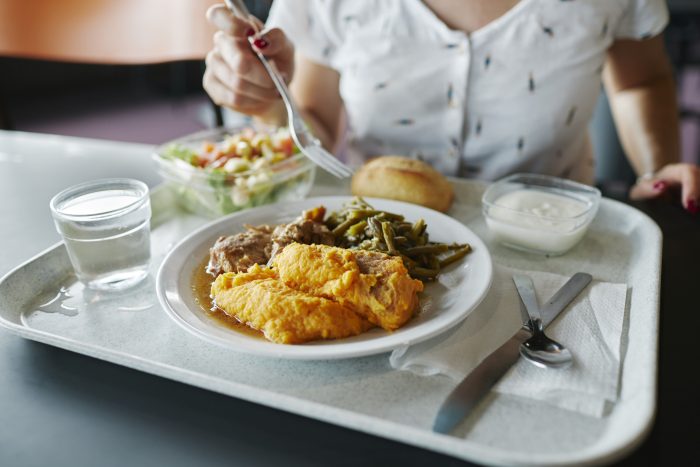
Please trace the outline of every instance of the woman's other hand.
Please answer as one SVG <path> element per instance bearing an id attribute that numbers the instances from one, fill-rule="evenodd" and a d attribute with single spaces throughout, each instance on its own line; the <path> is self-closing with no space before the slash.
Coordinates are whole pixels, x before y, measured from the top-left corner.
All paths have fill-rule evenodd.
<path id="1" fill-rule="evenodd" d="M 684 163 L 667 164 L 651 176 L 640 178 L 630 191 L 630 198 L 635 199 L 644 199 L 655 198 L 666 194 L 671 191 L 680 189 L 681 197 L 681 202 L 685 209 L 694 215 L 700 212 L 700 169 L 696 165 Z"/>
<path id="2" fill-rule="evenodd" d="M 233 15 L 224 5 L 215 5 L 207 11 L 207 19 L 219 29 L 214 36 L 214 46 L 206 58 L 206 69 L 203 80 L 203 87 L 216 104 L 272 122 L 281 119 L 282 109 L 278 93 L 271 79 L 251 48 L 253 47 L 274 62 L 280 72 L 287 82 L 291 81 L 294 70 L 294 49 L 292 44 L 280 29 L 272 29 L 255 36 L 255 30 L 252 25 Z M 261 30 L 263 25 L 256 19 L 257 30 Z M 249 39 L 253 35 L 252 46 Z"/>

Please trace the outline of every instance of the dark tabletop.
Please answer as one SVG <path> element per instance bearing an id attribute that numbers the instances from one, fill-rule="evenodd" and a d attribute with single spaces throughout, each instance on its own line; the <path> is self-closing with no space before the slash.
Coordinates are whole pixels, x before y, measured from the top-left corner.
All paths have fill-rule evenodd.
<path id="1" fill-rule="evenodd" d="M 698 366 L 700 359 L 700 348 L 697 344 L 700 327 L 700 273 L 697 268 L 700 263 L 700 216 L 691 216 L 679 206 L 669 206 L 666 201 L 635 202 L 629 203 L 644 212 L 658 223 L 663 233 L 662 271 L 661 290 L 657 416 L 651 433 L 643 445 L 619 465 L 623 466 L 665 465 L 690 465 L 691 459 L 697 459 L 700 428 L 698 396 L 700 392 L 700 380 Z"/>

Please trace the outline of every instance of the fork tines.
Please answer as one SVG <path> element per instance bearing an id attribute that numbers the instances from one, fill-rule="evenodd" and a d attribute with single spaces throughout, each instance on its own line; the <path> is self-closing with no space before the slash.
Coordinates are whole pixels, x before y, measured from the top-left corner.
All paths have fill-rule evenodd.
<path id="1" fill-rule="evenodd" d="M 319 146 L 308 146 L 299 149 L 310 159 L 325 170 L 339 178 L 345 178 L 350 177 L 353 173 L 351 168 L 336 158 L 326 150 Z"/>

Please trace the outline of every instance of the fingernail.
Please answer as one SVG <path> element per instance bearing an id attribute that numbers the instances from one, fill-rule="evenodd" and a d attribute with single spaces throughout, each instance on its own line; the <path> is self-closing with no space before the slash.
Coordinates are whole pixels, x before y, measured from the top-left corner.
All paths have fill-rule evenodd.
<path id="1" fill-rule="evenodd" d="M 700 210 L 695 200 L 688 200 L 686 209 L 692 214 L 697 214 Z"/>
<path id="2" fill-rule="evenodd" d="M 257 48 L 259 49 L 263 49 L 267 47 L 269 44 L 266 40 L 262 38 L 258 38 L 253 41 L 253 45 Z"/>
<path id="3" fill-rule="evenodd" d="M 255 30 L 251 28 L 246 31 L 246 36 L 250 37 L 251 36 L 255 34 Z"/>
<path id="4" fill-rule="evenodd" d="M 666 183 L 663 181 L 658 181 L 653 184 L 653 189 L 657 191 L 660 191 L 666 188 Z"/>

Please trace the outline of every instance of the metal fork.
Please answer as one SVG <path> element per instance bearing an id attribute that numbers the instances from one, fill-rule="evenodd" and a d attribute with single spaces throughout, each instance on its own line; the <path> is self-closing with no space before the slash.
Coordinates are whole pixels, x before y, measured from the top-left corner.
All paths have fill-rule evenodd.
<path id="1" fill-rule="evenodd" d="M 265 68 L 282 98 L 287 112 L 290 135 L 297 146 L 304 155 L 316 164 L 338 178 L 347 178 L 353 174 L 352 169 L 340 161 L 322 147 L 321 142 L 312 134 L 303 120 L 292 99 L 286 84 L 277 69 L 274 63 L 268 61 L 264 55 L 253 48 L 254 52 Z M 226 6 L 235 15 L 251 24 L 255 31 L 259 32 L 256 23 L 251 20 L 251 15 L 243 0 L 225 0 Z"/>

